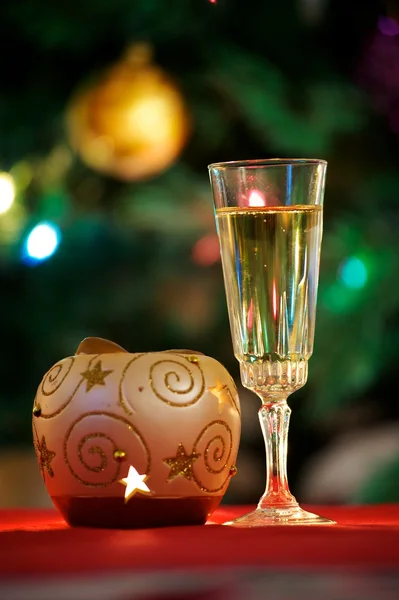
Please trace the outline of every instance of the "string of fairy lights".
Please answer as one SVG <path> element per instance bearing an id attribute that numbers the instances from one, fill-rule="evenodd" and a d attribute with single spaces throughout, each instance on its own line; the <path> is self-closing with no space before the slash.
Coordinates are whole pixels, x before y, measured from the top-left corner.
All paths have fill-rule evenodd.
<path id="1" fill-rule="evenodd" d="M 21 260 L 28 265 L 32 265 L 47 259 L 51 257 L 56 251 L 61 241 L 61 232 L 58 226 L 50 221 L 38 221 L 27 234 L 22 243 L 21 254 Z M 0 220 L 13 206 L 17 195 L 15 182 L 11 174 L 4 172 L 0 174 Z"/>
<path id="2" fill-rule="evenodd" d="M 62 232 L 56 223 L 47 220 L 37 222 L 25 236 L 22 244 L 21 259 L 26 265 L 34 265 L 50 258 L 58 249 L 62 240 Z M 366 285 L 368 277 L 367 268 L 364 262 L 359 257 L 351 256 L 345 258 L 338 267 L 337 277 L 344 286 L 351 289 L 360 289 Z M 0 220 L 13 206 L 16 196 L 16 188 L 14 180 L 11 174 L 4 172 L 0 174 Z M 200 258 L 197 262 L 205 267 L 214 263 L 214 256 L 219 253 L 217 244 L 213 244 L 215 236 L 208 236 L 212 241 L 212 251 L 210 255 L 209 247 L 205 248 L 205 257 L 202 261 L 204 251 L 199 252 Z M 198 242 L 194 249 L 194 253 L 199 251 Z M 211 254 L 211 259 L 208 259 Z"/>

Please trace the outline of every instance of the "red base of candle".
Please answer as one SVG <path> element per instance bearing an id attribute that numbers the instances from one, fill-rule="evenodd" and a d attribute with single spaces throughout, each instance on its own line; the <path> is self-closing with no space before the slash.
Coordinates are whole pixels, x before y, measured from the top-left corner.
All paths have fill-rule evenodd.
<path id="1" fill-rule="evenodd" d="M 119 528 L 123 529 L 160 527 L 182 525 L 203 525 L 220 503 L 222 496 L 213 496 L 182 498 L 150 498 L 142 496 L 133 496 L 126 504 L 123 497 L 77 497 L 63 496 L 61 497 L 51 497 L 53 502 L 68 523 L 72 526 L 94 527 L 101 528 Z"/>

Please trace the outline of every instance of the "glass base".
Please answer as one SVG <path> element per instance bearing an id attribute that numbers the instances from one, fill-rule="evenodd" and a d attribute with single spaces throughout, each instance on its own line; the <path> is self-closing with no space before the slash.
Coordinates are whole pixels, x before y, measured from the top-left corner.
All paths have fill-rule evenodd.
<path id="1" fill-rule="evenodd" d="M 331 525 L 336 524 L 336 522 L 306 511 L 297 506 L 285 508 L 280 507 L 261 509 L 259 508 L 252 512 L 246 514 L 231 521 L 224 523 L 224 525 L 243 528 L 274 526 L 301 525 Z"/>

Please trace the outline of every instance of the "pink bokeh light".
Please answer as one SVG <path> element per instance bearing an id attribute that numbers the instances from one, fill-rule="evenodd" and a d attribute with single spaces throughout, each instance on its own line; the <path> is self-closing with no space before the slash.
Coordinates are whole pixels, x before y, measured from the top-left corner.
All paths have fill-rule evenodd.
<path id="1" fill-rule="evenodd" d="M 194 245 L 192 249 L 192 258 L 193 262 L 202 267 L 209 267 L 216 263 L 220 260 L 220 247 L 218 238 L 216 234 L 207 234 L 198 240 Z"/>
<path id="2" fill-rule="evenodd" d="M 277 293 L 276 284 L 275 280 L 273 280 L 272 293 L 272 300 L 273 312 L 273 316 L 276 321 L 277 318 L 278 309 L 277 300 Z"/>
<path id="3" fill-rule="evenodd" d="M 251 298 L 248 309 L 247 318 L 247 326 L 248 330 L 252 330 L 254 321 L 254 303 L 252 298 Z"/>
<path id="4" fill-rule="evenodd" d="M 395 20 L 389 17 L 381 16 L 378 20 L 378 28 L 380 32 L 384 35 L 391 37 L 399 35 L 399 23 Z"/>
<path id="5" fill-rule="evenodd" d="M 377 30 L 365 50 L 363 57 L 359 66 L 358 77 L 359 82 L 369 93 L 373 103 L 377 110 L 385 114 L 392 130 L 398 134 L 399 110 L 399 27 L 397 21 L 385 17 L 379 19 Z"/>

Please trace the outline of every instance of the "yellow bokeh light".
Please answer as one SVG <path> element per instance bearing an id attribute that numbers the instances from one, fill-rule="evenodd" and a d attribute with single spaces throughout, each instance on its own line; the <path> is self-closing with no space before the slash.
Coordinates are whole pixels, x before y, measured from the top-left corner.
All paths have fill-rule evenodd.
<path id="1" fill-rule="evenodd" d="M 15 186 L 14 181 L 12 177 L 9 173 L 3 172 L 0 175 L 0 214 L 3 214 L 9 210 L 13 203 L 15 198 Z"/>

